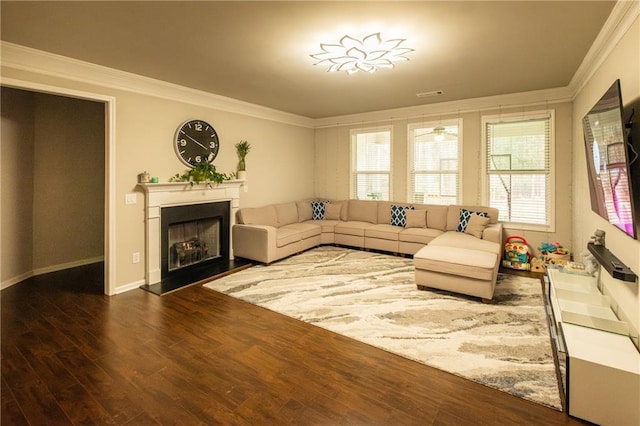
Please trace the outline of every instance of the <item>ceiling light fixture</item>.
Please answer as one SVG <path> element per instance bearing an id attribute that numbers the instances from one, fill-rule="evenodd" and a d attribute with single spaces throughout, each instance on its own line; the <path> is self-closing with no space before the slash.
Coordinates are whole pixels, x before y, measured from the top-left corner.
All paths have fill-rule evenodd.
<path id="1" fill-rule="evenodd" d="M 436 141 L 440 142 L 444 140 L 446 136 L 458 137 L 457 132 L 453 132 L 448 130 L 444 127 L 440 125 L 425 133 L 415 135 L 418 137 L 426 135 L 435 135 L 434 138 Z"/>
<path id="2" fill-rule="evenodd" d="M 350 75 L 361 71 L 372 73 L 379 68 L 395 68 L 394 62 L 410 60 L 405 55 L 415 49 L 398 47 L 407 39 L 399 39 L 383 40 L 379 33 L 373 33 L 360 40 L 347 35 L 343 36 L 338 44 L 321 43 L 322 52 L 310 56 L 320 61 L 313 65 L 329 65 L 328 72 L 345 71 Z"/>

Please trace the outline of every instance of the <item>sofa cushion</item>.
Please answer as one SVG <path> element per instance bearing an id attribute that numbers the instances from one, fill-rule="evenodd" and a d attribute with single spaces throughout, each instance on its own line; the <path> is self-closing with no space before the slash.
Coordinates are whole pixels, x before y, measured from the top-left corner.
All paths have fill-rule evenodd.
<path id="1" fill-rule="evenodd" d="M 412 209 L 406 211 L 406 228 L 426 228 L 427 224 L 427 210 L 420 210 Z"/>
<path id="2" fill-rule="evenodd" d="M 296 203 L 293 202 L 289 203 L 278 204 L 274 205 L 278 222 L 278 226 L 282 226 L 294 223 L 298 223 L 298 211 Z"/>
<path id="3" fill-rule="evenodd" d="M 445 205 L 425 205 L 424 207 L 416 205 L 415 207 L 416 209 L 425 208 L 427 211 L 427 227 L 443 231 L 447 230 L 447 215 L 449 208 Z"/>
<path id="4" fill-rule="evenodd" d="M 442 231 L 430 228 L 404 228 L 399 234 L 399 241 L 418 243 L 422 244 L 426 244 L 430 243 L 433 239 L 442 235 L 444 231 Z"/>
<path id="5" fill-rule="evenodd" d="M 296 223 L 285 225 L 283 228 L 294 230 L 300 233 L 301 239 L 305 239 L 313 237 L 321 234 L 321 227 L 316 223 L 319 221 L 313 221 L 310 223 Z"/>
<path id="6" fill-rule="evenodd" d="M 484 206 L 451 205 L 450 205 L 447 212 L 446 219 L 446 230 L 451 231 L 456 230 L 458 225 L 460 214 L 460 209 L 465 209 L 470 211 L 487 213 L 487 216 L 491 219 L 489 223 L 493 224 L 498 222 L 498 217 L 499 211 L 495 208 Z"/>
<path id="7" fill-rule="evenodd" d="M 414 254 L 414 262 L 415 268 L 425 270 L 442 273 L 473 278 L 481 280 L 493 280 L 496 266 L 499 261 L 498 255 L 494 253 L 466 248 L 454 247 L 449 247 L 445 250 L 440 247 L 429 244 Z"/>
<path id="8" fill-rule="evenodd" d="M 464 232 L 468 234 L 472 235 L 477 238 L 482 238 L 484 230 L 487 226 L 489 224 L 490 218 L 479 215 L 475 213 L 471 215 L 466 228 Z"/>
<path id="9" fill-rule="evenodd" d="M 471 235 L 454 231 L 447 231 L 429 243 L 430 246 L 439 247 L 463 247 L 469 249 L 490 252 L 500 254 L 502 249 L 501 244 L 477 238 Z"/>
<path id="10" fill-rule="evenodd" d="M 377 223 L 377 202 L 373 201 L 357 200 L 349 200 L 347 214 L 347 220 L 350 221 Z"/>
<path id="11" fill-rule="evenodd" d="M 371 238 L 376 238 L 388 240 L 397 241 L 399 233 L 404 228 L 396 226 L 385 224 L 375 224 L 365 229 L 364 237 Z"/>
<path id="12" fill-rule="evenodd" d="M 348 221 L 346 222 L 340 222 L 335 226 L 334 231 L 337 234 L 344 234 L 364 237 L 365 233 L 365 229 L 366 229 L 372 226 L 372 224 L 368 222 L 352 221 Z"/>
<path id="13" fill-rule="evenodd" d="M 327 203 L 329 204 L 325 204 L 324 208 L 325 210 L 323 219 L 328 220 L 340 220 L 341 216 L 342 204 L 340 203 Z"/>
<path id="14" fill-rule="evenodd" d="M 390 215 L 391 215 L 389 224 L 395 226 L 402 227 L 406 227 L 406 211 L 414 208 L 411 206 L 405 206 L 392 204 L 390 208 Z"/>
<path id="15" fill-rule="evenodd" d="M 313 201 L 311 202 L 312 212 L 312 219 L 315 220 L 320 220 L 324 219 L 325 209 L 325 205 L 330 202 L 328 201 L 319 200 L 317 201 Z"/>
<path id="16" fill-rule="evenodd" d="M 487 217 L 487 212 L 476 212 L 461 208 L 459 215 L 459 220 L 456 229 L 457 232 L 464 232 L 468 225 L 470 219 L 472 215 L 477 215 L 483 217 Z"/>
<path id="17" fill-rule="evenodd" d="M 276 247 L 283 247 L 290 244 L 297 242 L 301 240 L 301 232 L 297 229 L 292 229 L 288 225 L 283 227 L 276 230 Z"/>
<path id="18" fill-rule="evenodd" d="M 316 221 L 312 220 L 303 222 L 306 224 L 315 224 L 315 225 L 320 227 L 322 233 L 326 233 L 328 232 L 333 233 L 336 225 L 343 222 L 336 220 L 328 220 L 324 219 L 326 220 L 320 220 Z"/>
<path id="19" fill-rule="evenodd" d="M 239 216 L 242 224 L 257 225 L 264 225 L 276 227 L 278 226 L 277 216 L 275 208 L 272 204 L 264 207 L 252 208 L 244 208 L 239 211 Z"/>
<path id="20" fill-rule="evenodd" d="M 303 222 L 308 220 L 312 220 L 312 212 L 311 201 L 303 201 L 301 202 L 297 202 L 298 214 L 298 222 Z"/>

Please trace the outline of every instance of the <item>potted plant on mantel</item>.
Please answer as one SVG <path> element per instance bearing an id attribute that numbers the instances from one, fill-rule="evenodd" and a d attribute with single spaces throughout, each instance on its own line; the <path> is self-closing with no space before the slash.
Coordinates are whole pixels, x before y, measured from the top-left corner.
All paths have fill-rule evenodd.
<path id="1" fill-rule="evenodd" d="M 242 140 L 238 143 L 235 146 L 239 160 L 237 168 L 237 179 L 242 180 L 246 180 L 246 164 L 245 159 L 247 155 L 251 148 L 251 145 L 246 140 Z"/>
<path id="2" fill-rule="evenodd" d="M 210 185 L 213 183 L 222 183 L 223 181 L 232 179 L 232 176 L 227 175 L 226 173 L 220 173 L 216 171 L 216 167 L 211 163 L 205 161 L 194 164 L 194 167 L 181 174 L 176 174 L 169 179 L 170 182 L 188 182 L 192 185 L 195 183 L 206 182 Z"/>

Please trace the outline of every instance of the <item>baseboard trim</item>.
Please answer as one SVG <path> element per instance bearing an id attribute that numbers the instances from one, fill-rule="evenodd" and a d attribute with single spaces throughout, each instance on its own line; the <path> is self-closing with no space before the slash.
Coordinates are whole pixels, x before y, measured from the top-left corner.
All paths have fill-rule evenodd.
<path id="1" fill-rule="evenodd" d="M 61 264 L 53 265 L 41 268 L 33 269 L 33 275 L 35 276 L 58 271 L 72 268 L 96 263 L 104 261 L 104 256 L 98 256 L 96 257 L 69 262 Z"/>
<path id="2" fill-rule="evenodd" d="M 101 262 L 104 262 L 104 256 L 99 256 L 91 258 L 76 261 L 39 268 L 32 270 L 11 278 L 0 283 L 0 290 L 10 287 L 34 276 L 42 275 L 48 273 L 55 272 L 76 267 L 88 265 Z"/>
<path id="3" fill-rule="evenodd" d="M 131 290 L 138 289 L 143 285 L 146 284 L 146 280 L 141 280 L 121 286 L 117 287 L 114 294 L 119 294 L 124 293 Z"/>
<path id="4" fill-rule="evenodd" d="M 27 272 L 11 278 L 0 283 L 0 290 L 3 290 L 30 278 L 35 275 L 33 271 L 28 271 L 30 272 Z"/>

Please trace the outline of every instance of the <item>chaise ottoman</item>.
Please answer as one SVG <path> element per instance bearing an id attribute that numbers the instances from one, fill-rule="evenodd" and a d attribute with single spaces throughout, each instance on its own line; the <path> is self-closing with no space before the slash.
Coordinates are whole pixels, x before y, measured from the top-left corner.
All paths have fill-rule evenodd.
<path id="1" fill-rule="evenodd" d="M 446 238 L 442 239 L 438 238 L 414 254 L 415 279 L 418 288 L 422 290 L 432 288 L 449 291 L 481 298 L 483 302 L 487 303 L 492 299 L 496 284 L 498 270 L 500 263 L 500 244 L 482 241 L 483 245 L 473 244 L 465 244 L 447 245 Z M 456 236 L 456 239 L 466 238 L 466 235 Z"/>

